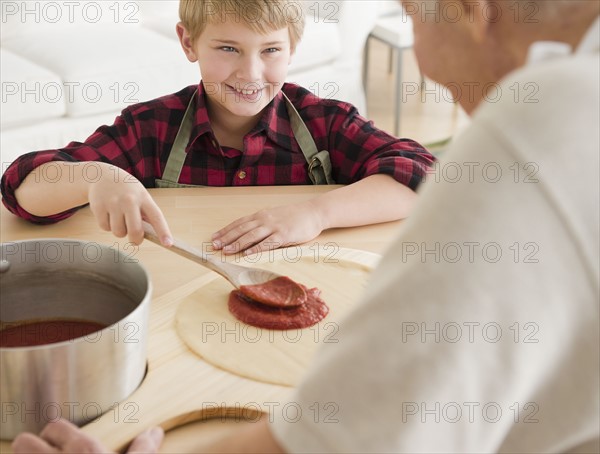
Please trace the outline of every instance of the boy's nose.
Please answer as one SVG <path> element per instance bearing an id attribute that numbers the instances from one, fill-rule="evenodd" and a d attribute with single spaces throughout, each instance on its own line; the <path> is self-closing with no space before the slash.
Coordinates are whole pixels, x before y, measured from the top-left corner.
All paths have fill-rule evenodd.
<path id="1" fill-rule="evenodd" d="M 263 64 L 262 59 L 255 57 L 249 56 L 241 60 L 236 72 L 236 77 L 241 81 L 248 83 L 258 82 L 262 80 Z"/>

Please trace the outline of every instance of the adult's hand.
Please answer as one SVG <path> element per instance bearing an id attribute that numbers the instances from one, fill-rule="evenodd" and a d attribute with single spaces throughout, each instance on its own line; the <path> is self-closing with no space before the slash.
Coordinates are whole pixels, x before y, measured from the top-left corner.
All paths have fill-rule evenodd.
<path id="1" fill-rule="evenodd" d="M 15 453 L 67 453 L 74 454 L 87 453 L 92 454 L 113 453 L 97 440 L 86 434 L 78 427 L 63 419 L 47 424 L 39 436 L 28 433 L 19 434 L 14 440 L 11 447 Z M 164 434 L 161 428 L 152 428 L 139 435 L 131 444 L 127 452 L 129 454 L 156 453 L 163 439 Z"/>

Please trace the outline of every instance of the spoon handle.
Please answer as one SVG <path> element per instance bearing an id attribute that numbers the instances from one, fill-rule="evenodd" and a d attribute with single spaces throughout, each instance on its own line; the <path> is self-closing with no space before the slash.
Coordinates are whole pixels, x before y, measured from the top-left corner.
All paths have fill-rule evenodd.
<path id="1" fill-rule="evenodd" d="M 144 237 L 150 241 L 169 250 L 193 261 L 216 272 L 228 280 L 234 287 L 239 288 L 239 284 L 236 276 L 241 272 L 246 270 L 246 268 L 218 260 L 206 254 L 202 251 L 186 243 L 179 239 L 173 238 L 173 245 L 169 247 L 165 247 L 161 242 L 153 227 L 149 223 L 142 221 L 144 232 Z"/>

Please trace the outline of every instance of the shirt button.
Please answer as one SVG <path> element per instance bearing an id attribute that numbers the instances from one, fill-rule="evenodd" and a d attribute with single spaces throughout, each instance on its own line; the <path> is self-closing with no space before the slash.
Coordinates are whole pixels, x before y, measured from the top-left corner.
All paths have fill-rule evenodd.
<path id="1" fill-rule="evenodd" d="M 244 179 L 245 179 L 247 175 L 245 171 L 240 171 L 238 174 L 238 178 L 243 180 Z"/>

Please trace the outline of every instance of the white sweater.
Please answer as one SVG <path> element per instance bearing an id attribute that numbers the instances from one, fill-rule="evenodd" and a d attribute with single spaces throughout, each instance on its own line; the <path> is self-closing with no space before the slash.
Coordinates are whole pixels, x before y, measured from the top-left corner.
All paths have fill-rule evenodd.
<path id="1" fill-rule="evenodd" d="M 500 98 L 481 107 L 474 116 L 471 127 L 456 142 L 425 187 L 417 210 L 403 226 L 402 233 L 382 261 L 361 304 L 340 326 L 337 344 L 326 344 L 293 399 L 304 408 L 301 419 L 290 421 L 275 413 L 272 432 L 288 452 L 569 452 L 598 451 L 600 419 L 599 346 L 599 180 L 600 69 L 597 22 L 577 53 L 531 64 L 502 81 Z"/>

